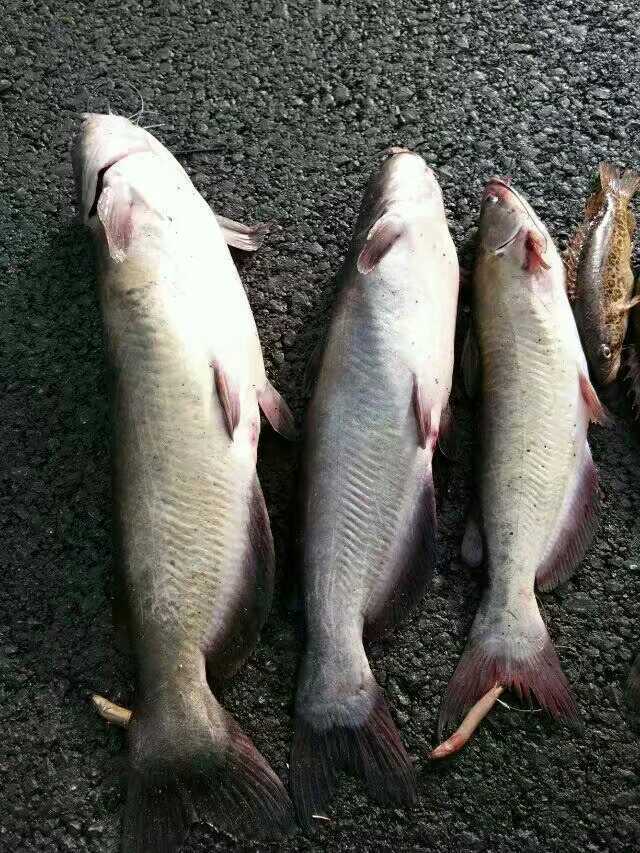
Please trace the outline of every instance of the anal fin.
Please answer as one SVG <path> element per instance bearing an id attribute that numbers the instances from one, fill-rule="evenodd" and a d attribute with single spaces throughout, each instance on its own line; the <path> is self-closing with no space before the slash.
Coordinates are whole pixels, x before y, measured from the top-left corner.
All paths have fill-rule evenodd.
<path id="1" fill-rule="evenodd" d="M 435 495 L 432 471 L 430 467 L 425 471 L 423 482 L 412 515 L 399 533 L 402 538 L 398 544 L 392 559 L 393 565 L 388 567 L 388 578 L 384 589 L 370 600 L 365 616 L 364 634 L 369 639 L 379 636 L 388 628 L 402 621 L 421 598 L 431 578 L 436 561 L 437 519 Z"/>
<path id="2" fill-rule="evenodd" d="M 559 517 L 557 525 L 546 552 L 536 571 L 536 584 L 541 591 L 551 590 L 568 579 L 573 573 L 583 558 L 592 540 L 597 524 L 600 502 L 597 472 L 593 462 L 588 444 L 585 442 L 581 464 L 577 471 L 575 480 L 567 494 Z"/>
<path id="3" fill-rule="evenodd" d="M 226 619 L 226 630 L 206 652 L 207 666 L 211 682 L 215 684 L 223 682 L 237 671 L 254 648 L 271 606 L 273 593 L 275 566 L 274 546 L 269 519 L 261 486 L 256 475 L 250 498 L 248 536 L 241 573 L 242 589 Z"/>

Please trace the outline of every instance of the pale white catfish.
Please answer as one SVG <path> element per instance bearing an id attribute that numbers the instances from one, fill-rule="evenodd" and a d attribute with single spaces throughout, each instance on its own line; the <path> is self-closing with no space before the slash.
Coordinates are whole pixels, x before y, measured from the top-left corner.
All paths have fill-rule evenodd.
<path id="1" fill-rule="evenodd" d="M 84 120 L 73 156 L 83 216 L 97 243 L 101 305 L 113 382 L 114 508 L 119 564 L 136 667 L 137 691 L 129 732 L 130 778 L 122 847 L 128 853 L 176 851 L 196 814 L 225 828 L 264 832 L 287 828 L 292 807 L 280 780 L 210 691 L 207 674 L 218 683 L 236 669 L 252 649 L 271 602 L 274 560 L 270 525 L 256 471 L 256 454 L 260 425 L 259 405 L 277 431 L 292 434 L 291 412 L 267 380 L 255 322 L 225 240 L 249 249 L 257 247 L 262 232 L 224 220 L 222 228 L 177 161 L 152 135 L 120 116 L 88 115 Z"/>
<path id="2" fill-rule="evenodd" d="M 452 377 L 454 337 L 459 280 L 457 257 L 446 221 L 441 192 L 433 172 L 417 154 L 401 149 L 394 149 L 372 177 L 362 203 L 307 420 L 303 468 L 303 576 L 307 638 L 296 703 L 296 729 L 291 760 L 291 788 L 300 818 L 305 823 L 331 797 L 340 768 L 361 774 L 372 796 L 385 803 L 410 802 L 414 795 L 414 770 L 368 663 L 362 636 L 374 637 L 402 617 L 422 593 L 435 561 L 436 513 L 432 469 L 433 452 L 447 416 Z"/>
<path id="3" fill-rule="evenodd" d="M 587 364 L 566 293 L 563 264 L 547 230 L 523 197 L 501 179 L 494 179 L 486 186 L 481 209 L 478 252 L 473 281 L 473 322 L 479 345 L 482 405 L 481 455 L 479 477 L 482 535 L 468 528 L 462 553 L 471 563 L 480 563 L 484 543 L 490 581 L 476 615 L 466 649 L 451 680 L 440 713 L 440 731 L 497 684 L 513 688 L 524 698 L 534 694 L 538 702 L 554 716 L 573 716 L 575 704 L 539 610 L 533 586 L 547 591 L 568 578 L 581 560 L 593 536 L 598 515 L 599 493 L 596 473 L 586 436 L 590 419 L 603 421 L 604 411 L 589 380 Z M 466 377 L 473 375 L 472 346 L 466 346 Z"/>

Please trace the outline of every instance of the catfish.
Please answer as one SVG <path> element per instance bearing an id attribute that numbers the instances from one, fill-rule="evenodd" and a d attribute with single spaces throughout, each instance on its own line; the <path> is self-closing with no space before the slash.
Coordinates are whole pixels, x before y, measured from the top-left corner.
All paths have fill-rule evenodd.
<path id="1" fill-rule="evenodd" d="M 369 181 L 340 278 L 341 284 L 306 421 L 302 482 L 302 563 L 306 640 L 296 700 L 295 733 L 291 757 L 290 784 L 299 819 L 304 824 L 332 798 L 340 769 L 361 775 L 372 798 L 394 806 L 414 801 L 416 773 L 368 661 L 362 638 L 373 639 L 404 618 L 424 592 L 436 559 L 436 511 L 432 462 L 438 439 L 448 426 L 459 280 L 458 262 L 436 177 L 420 156 L 403 148 L 393 148 Z"/>
<path id="2" fill-rule="evenodd" d="M 606 414 L 589 379 L 588 366 L 566 292 L 563 262 L 544 224 L 521 194 L 501 178 L 489 181 L 482 198 L 477 253 L 472 285 L 472 336 L 465 348 L 463 371 L 469 387 L 479 386 L 481 417 L 478 487 L 479 500 L 465 533 L 463 555 L 468 563 L 478 566 L 484 558 L 488 569 L 488 584 L 473 622 L 467 644 L 445 694 L 440 711 L 439 734 L 495 688 L 511 688 L 523 699 L 534 699 L 554 717 L 572 719 L 576 714 L 575 702 L 538 606 L 534 589 L 548 591 L 570 578 L 588 549 L 596 529 L 600 500 L 598 478 L 586 435 L 590 421 L 604 422 Z"/>
<path id="3" fill-rule="evenodd" d="M 226 243 L 255 251 L 265 231 L 216 218 L 176 159 L 148 132 L 117 115 L 86 115 L 79 133 L 73 157 L 82 217 L 97 245 L 100 300 L 110 367 L 112 372 L 113 492 L 118 574 L 123 592 L 135 664 L 136 696 L 128 731 L 130 773 L 122 839 L 122 853 L 177 852 L 193 820 L 207 820 L 228 831 L 244 829 L 251 834 L 279 834 L 288 830 L 293 820 L 292 804 L 283 784 L 240 727 L 215 698 L 207 678 L 219 685 L 238 669 L 253 648 L 271 604 L 274 569 L 274 549 L 267 510 L 255 469 L 261 408 L 275 429 L 291 437 L 294 431 L 291 412 L 267 379 L 255 321 Z"/>

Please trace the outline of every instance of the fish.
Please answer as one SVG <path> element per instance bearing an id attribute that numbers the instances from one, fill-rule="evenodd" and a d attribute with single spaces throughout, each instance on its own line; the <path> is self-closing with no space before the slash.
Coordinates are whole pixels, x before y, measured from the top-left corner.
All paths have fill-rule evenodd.
<path id="1" fill-rule="evenodd" d="M 221 226 L 174 156 L 150 133 L 119 115 L 86 114 L 73 149 L 73 164 L 80 197 L 80 214 L 96 244 L 100 303 L 112 383 L 113 453 L 113 503 L 118 579 L 123 592 L 135 667 L 136 696 L 128 731 L 130 773 L 122 836 L 122 853 L 174 853 L 197 816 L 231 832 L 286 833 L 294 820 L 291 800 L 281 781 L 238 724 L 216 699 L 207 679 L 219 686 L 241 666 L 254 646 L 269 609 L 273 592 L 274 552 L 269 519 L 256 469 L 261 409 L 275 430 L 291 438 L 296 430 L 289 407 L 267 379 L 255 322 L 227 243 L 256 249 L 265 231 L 223 219 Z"/>
<path id="2" fill-rule="evenodd" d="M 423 594 L 436 558 L 436 513 L 432 461 L 438 439 L 451 421 L 449 411 L 459 279 L 457 255 L 447 224 L 441 191 L 433 172 L 418 154 L 394 146 L 369 181 L 340 278 L 339 289 L 306 421 L 302 468 L 302 580 L 306 637 L 295 706 L 295 730 L 290 763 L 290 786 L 300 824 L 305 825 L 334 795 L 339 769 L 360 775 L 373 798 L 387 804 L 410 804 L 415 798 L 415 771 L 368 661 L 362 638 L 374 639 L 402 619 Z"/>
<path id="3" fill-rule="evenodd" d="M 477 489 L 479 499 L 463 541 L 467 562 L 476 566 L 486 561 L 489 581 L 474 619 L 466 646 L 442 700 L 439 718 L 439 735 L 497 685 L 512 689 L 524 700 L 534 699 L 554 717 L 571 719 L 576 713 L 575 701 L 539 609 L 534 590 L 549 591 L 570 577 L 585 554 L 596 531 L 600 499 L 598 478 L 586 435 L 591 421 L 603 422 L 607 415 L 589 379 L 588 366 L 566 292 L 563 262 L 543 222 L 523 196 L 506 181 L 496 177 L 487 184 L 481 202 L 477 252 L 472 285 L 472 345 L 465 346 L 464 376 L 480 385 L 480 453 Z"/>
<path id="4" fill-rule="evenodd" d="M 573 304 L 575 317 L 593 377 L 600 386 L 608 385 L 617 378 L 622 358 L 622 349 L 627 328 L 629 311 L 640 299 L 633 296 L 634 280 L 631 265 L 632 242 L 636 225 L 634 216 L 629 207 L 631 199 L 640 186 L 640 174 L 632 170 L 622 172 L 610 163 L 602 163 L 599 170 L 601 187 L 587 201 L 584 221 L 570 242 L 565 255 L 568 293 Z"/>

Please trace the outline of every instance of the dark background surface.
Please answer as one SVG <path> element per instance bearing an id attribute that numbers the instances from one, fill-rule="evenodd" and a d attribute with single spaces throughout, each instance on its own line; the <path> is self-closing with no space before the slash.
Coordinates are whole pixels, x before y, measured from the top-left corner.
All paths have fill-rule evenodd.
<path id="1" fill-rule="evenodd" d="M 461 247 L 473 227 L 482 183 L 493 173 L 512 174 L 562 245 L 578 221 L 595 166 L 604 158 L 639 167 L 640 89 L 637 43 L 640 19 L 636 4 L 569 0 L 546 3 L 291 2 L 269 1 L 7 2 L 0 32 L 0 454 L 0 851 L 116 851 L 125 765 L 124 736 L 95 717 L 88 699 L 94 690 L 126 704 L 132 696 L 128 660 L 116 649 L 106 591 L 111 569 L 107 408 L 102 341 L 89 239 L 73 222 L 73 189 L 68 149 L 81 110 L 137 111 L 144 96 L 146 124 L 173 150 L 215 147 L 215 153 L 183 156 L 196 186 L 218 211 L 244 220 L 273 219 L 278 225 L 262 251 L 243 264 L 242 274 L 258 324 L 270 376 L 301 417 L 304 409 L 303 369 L 323 327 L 365 178 L 386 145 L 423 143 L 422 153 L 439 172 L 456 244 Z M 419 771 L 420 801 L 413 811 L 381 811 L 365 799 L 358 784 L 345 780 L 327 822 L 280 845 L 237 843 L 206 827 L 195 828 L 186 850 L 359 850 L 626 851 L 640 844 L 640 740 L 624 708 L 622 690 L 639 638 L 640 554 L 638 439 L 625 405 L 614 405 L 619 419 L 612 430 L 593 429 L 592 445 L 605 497 L 597 542 L 573 580 L 543 600 L 544 615 L 578 700 L 584 731 L 576 734 L 537 715 L 498 707 L 465 752 L 447 764 L 429 765 L 439 701 L 461 651 L 477 601 L 482 577 L 456 562 L 469 490 L 470 449 L 453 466 L 442 494 L 439 576 L 410 622 L 371 650 L 371 659 Z M 223 700 L 281 776 L 286 778 L 295 669 L 300 647 L 280 593 L 260 645 Z M 260 470 L 277 542 L 281 579 L 292 576 L 290 494 L 299 451 L 263 430 Z M 458 404 L 462 435 L 470 437 L 468 418 Z"/>

